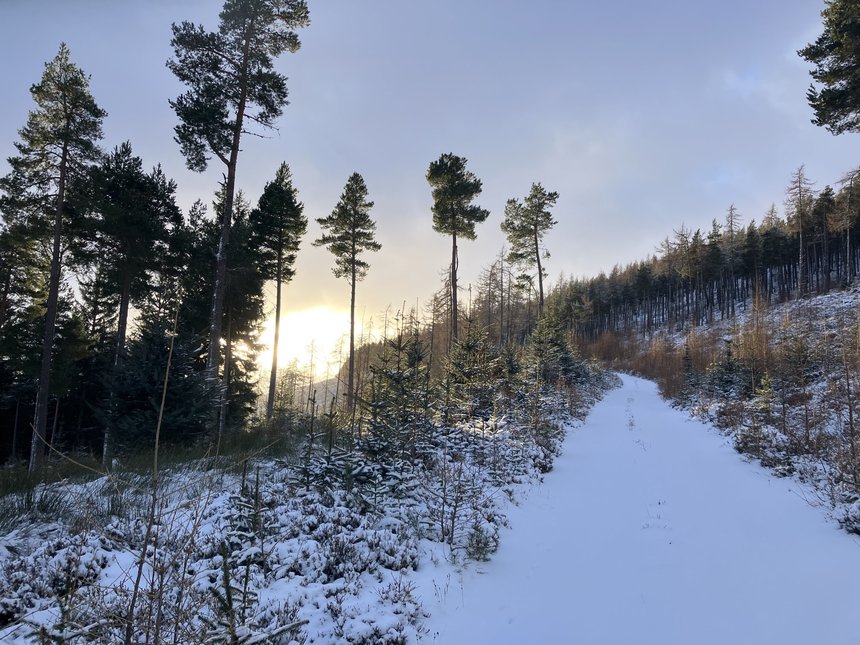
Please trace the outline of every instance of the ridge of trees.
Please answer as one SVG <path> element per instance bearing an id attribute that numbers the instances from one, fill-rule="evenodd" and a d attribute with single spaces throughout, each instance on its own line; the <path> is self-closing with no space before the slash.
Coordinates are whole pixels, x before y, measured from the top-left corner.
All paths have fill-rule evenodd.
<path id="1" fill-rule="evenodd" d="M 851 285 L 860 271 L 860 256 L 857 246 L 860 205 L 860 177 L 857 170 L 847 173 L 839 182 L 838 191 L 827 185 L 816 193 L 802 166 L 793 173 L 785 194 L 784 217 L 773 204 L 758 223 L 753 219 L 744 227 L 739 210 L 731 204 L 723 221 L 713 220 L 709 231 L 681 226 L 661 243 L 655 255 L 588 279 L 567 281 L 557 285 L 548 302 L 548 307 L 559 311 L 569 328 L 581 338 L 592 341 L 602 333 L 629 330 L 650 332 L 662 327 L 675 328 L 696 327 L 735 317 L 737 308 L 746 309 L 755 298 L 765 303 L 782 302 L 794 297 L 828 292 L 832 287 Z"/>

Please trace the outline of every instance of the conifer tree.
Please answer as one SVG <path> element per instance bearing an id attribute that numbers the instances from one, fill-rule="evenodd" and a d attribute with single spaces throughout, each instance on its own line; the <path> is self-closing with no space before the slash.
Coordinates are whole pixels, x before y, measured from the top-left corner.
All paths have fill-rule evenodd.
<path id="1" fill-rule="evenodd" d="M 451 335 L 452 341 L 458 338 L 457 274 L 458 268 L 458 238 L 472 240 L 476 238 L 475 225 L 486 220 L 489 215 L 489 211 L 471 203 L 482 191 L 482 182 L 470 171 L 466 169 L 466 158 L 445 152 L 438 160 L 431 162 L 426 177 L 432 191 L 433 203 L 433 230 L 452 237 L 452 255 L 450 267 Z"/>
<path id="2" fill-rule="evenodd" d="M 190 170 L 203 172 L 212 154 L 226 166 L 224 194 L 215 276 L 207 367 L 214 375 L 218 370 L 227 269 L 227 257 L 233 212 L 237 166 L 242 136 L 251 124 L 271 129 L 287 103 L 286 77 L 274 70 L 274 59 L 286 51 L 295 52 L 301 45 L 295 30 L 310 23 L 306 0 L 224 0 L 218 31 L 208 32 L 201 26 L 186 22 L 173 25 L 172 44 L 176 57 L 168 62 L 168 67 L 189 89 L 170 103 L 180 120 L 174 131 Z"/>
<path id="3" fill-rule="evenodd" d="M 144 173 L 141 159 L 133 155 L 130 144 L 126 142 L 118 147 L 98 166 L 91 171 L 90 207 L 92 211 L 84 228 L 85 245 L 78 255 L 84 255 L 84 261 L 97 261 L 107 283 L 101 288 L 118 296 L 117 324 L 112 364 L 114 379 L 122 367 L 126 345 L 129 311 L 132 302 L 141 299 L 150 288 L 151 274 L 160 266 L 160 259 L 166 250 L 170 228 L 178 226 L 181 221 L 181 213 L 174 200 L 176 185 L 166 177 L 158 166 L 150 174 Z M 113 446 L 111 442 L 112 411 L 109 410 L 107 424 L 104 431 L 103 458 L 104 465 L 109 465 Z"/>
<path id="4" fill-rule="evenodd" d="M 0 182 L 0 187 L 6 195 L 4 209 L 27 211 L 35 226 L 47 228 L 45 218 L 52 218 L 51 249 L 51 265 L 48 285 L 42 353 L 30 458 L 30 471 L 38 469 L 44 460 L 52 359 L 61 280 L 62 243 L 67 185 L 82 174 L 86 164 L 99 156 L 97 142 L 102 136 L 101 124 L 106 114 L 96 103 L 89 90 L 89 77 L 71 61 L 68 47 L 63 43 L 54 59 L 46 64 L 41 81 L 31 87 L 31 93 L 38 108 L 30 112 L 27 123 L 19 132 L 22 141 L 15 143 L 17 155 L 8 160 L 13 171 Z"/>
<path id="5" fill-rule="evenodd" d="M 274 333 L 270 376 L 265 419 L 271 420 L 273 414 L 277 378 L 282 285 L 292 279 L 295 273 L 294 266 L 301 238 L 306 232 L 307 220 L 303 213 L 304 206 L 297 198 L 297 191 L 293 185 L 289 166 L 283 162 L 276 172 L 274 180 L 266 184 L 257 206 L 250 214 L 250 224 L 252 231 L 252 244 L 261 256 L 260 267 L 266 279 L 275 281 L 276 295 Z"/>
<path id="6" fill-rule="evenodd" d="M 331 214 L 327 217 L 317 219 L 324 232 L 322 236 L 313 242 L 314 246 L 325 246 L 335 257 L 334 275 L 339 278 L 346 277 L 350 285 L 351 292 L 350 307 L 350 331 L 347 392 L 349 411 L 354 410 L 355 350 L 355 300 L 356 282 L 363 279 L 368 272 L 369 264 L 360 257 L 367 251 L 375 252 L 381 250 L 381 245 L 375 239 L 376 224 L 368 214 L 374 203 L 367 200 L 368 191 L 363 178 L 359 173 L 353 173 L 349 178 L 339 201 Z"/>
<path id="7" fill-rule="evenodd" d="M 798 291 L 801 296 L 806 295 L 808 290 L 808 264 L 806 244 L 804 233 L 810 225 L 810 213 L 813 202 L 813 195 L 812 190 L 813 182 L 806 177 L 804 165 L 801 165 L 792 175 L 790 183 L 787 189 L 786 202 L 787 215 L 797 230 L 799 238 L 798 267 Z"/>
<path id="8" fill-rule="evenodd" d="M 252 412 L 257 397 L 256 384 L 258 339 L 265 308 L 265 273 L 261 267 L 262 258 L 256 245 L 254 232 L 250 219 L 250 205 L 241 192 L 237 191 L 235 204 L 234 241 L 229 247 L 227 283 L 224 311 L 224 326 L 225 354 L 222 405 L 219 427 L 219 432 L 223 433 L 227 425 L 229 404 L 230 418 L 242 421 Z M 223 193 L 217 196 L 214 206 L 216 211 L 220 210 Z"/>
<path id="9" fill-rule="evenodd" d="M 542 245 L 543 236 L 557 223 L 553 218 L 550 210 L 555 204 L 559 196 L 558 192 L 549 192 L 539 183 L 533 183 L 529 194 L 522 203 L 514 198 L 507 201 L 505 209 L 505 217 L 501 224 L 501 229 L 506 235 L 511 248 L 508 255 L 508 261 L 512 263 L 535 268 L 537 273 L 539 301 L 539 317 L 543 316 L 544 300 L 544 288 L 543 284 L 544 272 L 540 257 L 549 258 L 549 253 Z"/>
<path id="10" fill-rule="evenodd" d="M 824 31 L 815 41 L 797 52 L 801 57 L 816 67 L 809 74 L 821 87 L 811 85 L 807 93 L 807 99 L 815 113 L 814 124 L 824 127 L 834 134 L 860 131 L 860 15 L 856 0 L 828 0 L 822 13 Z"/>

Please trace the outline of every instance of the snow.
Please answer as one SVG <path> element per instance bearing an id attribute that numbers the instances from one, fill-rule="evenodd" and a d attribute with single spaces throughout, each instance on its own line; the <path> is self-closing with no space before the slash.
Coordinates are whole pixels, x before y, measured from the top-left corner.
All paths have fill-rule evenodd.
<path id="1" fill-rule="evenodd" d="M 430 613 L 425 641 L 453 645 L 464 643 L 712 644 L 857 644 L 860 632 L 860 540 L 841 530 L 807 499 L 812 494 L 796 481 L 778 478 L 759 466 L 743 460 L 716 430 L 666 405 L 653 383 L 624 375 L 623 387 L 609 393 L 593 410 L 582 429 L 569 433 L 555 467 L 519 506 L 508 509 L 509 528 L 502 531 L 500 548 L 489 562 L 457 569 L 445 563 L 416 572 L 416 594 Z"/>
<path id="2" fill-rule="evenodd" d="M 819 494 L 795 480 L 782 479 L 737 454 L 729 437 L 663 402 L 653 383 L 625 375 L 622 387 L 608 392 L 580 427 L 562 415 L 543 449 L 525 429 L 503 419 L 441 430 L 426 447 L 419 471 L 393 463 L 385 487 L 353 477 L 351 492 L 335 477 L 339 462 L 314 461 L 302 467 L 264 459 L 244 475 L 200 468 L 165 475 L 162 508 L 148 551 L 144 587 L 163 584 L 164 610 L 179 622 L 181 643 L 224 635 L 213 596 L 223 578 L 225 551 L 232 584 L 249 590 L 242 604 L 249 616 L 237 627 L 253 641 L 283 630 L 272 642 L 498 644 L 512 643 L 659 644 L 854 644 L 860 641 L 860 542 L 813 504 Z M 81 500 L 82 512 L 113 519 L 76 533 L 71 508 L 65 522 L 19 527 L 0 537 L 0 625 L 0 643 L 30 643 L 33 625 L 43 625 L 69 642 L 116 642 L 119 626 L 108 619 L 126 613 L 144 529 L 134 491 L 109 496 L 110 480 L 45 488 L 46 499 Z M 77 587 L 61 607 L 57 599 L 72 582 Z M 567 433 L 557 457 L 559 429 L 566 418 Z M 128 507 L 123 517 L 106 513 L 111 506 Z M 358 461 L 344 472 L 363 472 Z M 553 470 L 541 475 L 554 456 Z"/>

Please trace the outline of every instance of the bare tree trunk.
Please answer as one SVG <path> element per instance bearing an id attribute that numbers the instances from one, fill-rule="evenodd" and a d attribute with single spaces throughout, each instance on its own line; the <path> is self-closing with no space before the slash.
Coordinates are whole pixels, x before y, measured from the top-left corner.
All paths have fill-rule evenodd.
<path id="1" fill-rule="evenodd" d="M 355 307 L 356 275 L 355 260 L 353 260 L 351 276 L 350 325 L 349 347 L 348 370 L 347 395 L 347 409 L 352 419 L 354 407 L 354 397 L 355 393 L 354 386 L 355 360 Z"/>
<path id="2" fill-rule="evenodd" d="M 535 253 L 537 266 L 539 293 L 538 320 L 543 317 L 544 300 L 543 277 L 542 266 L 540 258 L 540 253 L 538 233 L 537 227 L 535 227 L 534 234 Z"/>
<path id="3" fill-rule="evenodd" d="M 115 393 L 116 387 L 116 380 L 120 372 L 124 358 L 125 344 L 127 333 L 129 303 L 130 305 L 130 279 L 127 274 L 123 279 L 123 283 L 118 318 L 118 327 L 113 368 L 111 379 L 111 388 L 107 423 L 104 430 L 102 462 L 103 468 L 109 468 L 113 455 L 113 426 L 115 422 L 116 410 L 116 397 Z"/>
<path id="4" fill-rule="evenodd" d="M 276 303 L 275 312 L 274 335 L 272 350 L 272 361 L 269 384 L 268 397 L 266 411 L 266 418 L 267 422 L 271 421 L 274 409 L 274 404 L 277 380 L 278 358 L 280 324 L 282 268 L 282 257 L 280 251 L 278 255 L 276 274 Z"/>
<path id="5" fill-rule="evenodd" d="M 450 281 L 451 297 L 451 337 L 452 341 L 456 341 L 458 337 L 458 313 L 457 290 L 457 277 L 458 263 L 457 240 L 456 233 L 452 235 L 452 255 L 450 275 L 451 277 Z"/>
<path id="6" fill-rule="evenodd" d="M 226 420 L 229 402 L 229 392 L 231 372 L 232 354 L 232 318 L 228 309 L 227 320 L 225 361 L 224 368 L 224 373 L 222 381 L 222 391 L 218 425 L 218 442 L 219 448 L 226 428 Z"/>
<path id="7" fill-rule="evenodd" d="M 239 76 L 239 96 L 229 160 L 225 160 L 227 168 L 223 209 L 221 220 L 221 235 L 217 252 L 216 271 L 210 326 L 210 334 L 207 361 L 207 368 L 212 378 L 216 379 L 220 360 L 220 342 L 222 327 L 222 316 L 226 291 L 227 263 L 227 253 L 232 219 L 238 156 L 247 100 L 249 42 L 246 37 L 243 49 L 241 70 Z M 254 31 L 253 24 L 249 29 L 249 33 Z"/>
<path id="8" fill-rule="evenodd" d="M 12 438 L 12 442 L 11 455 L 13 460 L 17 462 L 17 451 L 19 418 L 20 408 L 20 397 L 16 397 L 15 415 L 14 420 Z"/>

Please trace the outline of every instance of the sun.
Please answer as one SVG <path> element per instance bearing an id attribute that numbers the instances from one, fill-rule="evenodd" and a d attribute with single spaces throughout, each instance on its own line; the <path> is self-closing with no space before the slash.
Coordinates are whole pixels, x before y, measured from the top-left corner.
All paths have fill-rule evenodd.
<path id="1" fill-rule="evenodd" d="M 317 379 L 335 375 L 348 356 L 349 336 L 349 312 L 321 306 L 310 309 L 285 313 L 281 318 L 278 358 L 279 369 L 294 366 L 302 371 L 310 373 Z M 271 369 L 272 347 L 274 336 L 274 318 L 269 318 L 265 323 L 259 339 L 262 349 L 258 356 L 259 369 L 265 373 Z M 356 320 L 356 336 L 360 337 L 361 327 L 360 322 Z"/>

